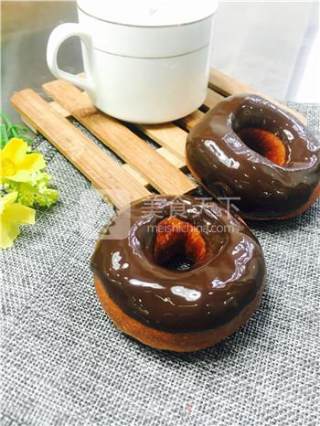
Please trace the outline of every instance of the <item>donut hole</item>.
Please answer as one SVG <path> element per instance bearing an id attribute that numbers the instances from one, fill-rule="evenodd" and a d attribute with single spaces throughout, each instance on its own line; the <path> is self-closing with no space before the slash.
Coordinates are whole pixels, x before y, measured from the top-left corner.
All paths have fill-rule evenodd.
<path id="1" fill-rule="evenodd" d="M 170 216 L 160 221 L 157 225 L 154 243 L 154 259 L 155 263 L 170 270 L 182 271 L 187 271 L 194 268 L 202 263 L 206 256 L 207 250 L 206 243 L 201 233 L 195 226 L 188 222 L 180 219 L 174 216 Z"/>
<path id="2" fill-rule="evenodd" d="M 259 128 L 252 127 L 240 128 L 236 133 L 241 139 L 249 148 L 263 156 L 271 161 L 276 164 L 281 166 L 285 164 L 287 160 L 287 154 L 286 147 L 282 140 L 278 136 L 271 132 L 267 130 Z"/>

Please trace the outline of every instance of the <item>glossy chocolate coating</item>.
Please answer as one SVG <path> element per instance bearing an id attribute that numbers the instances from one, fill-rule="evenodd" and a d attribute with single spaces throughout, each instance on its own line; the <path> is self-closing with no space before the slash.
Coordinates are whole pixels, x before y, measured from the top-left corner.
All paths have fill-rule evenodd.
<path id="1" fill-rule="evenodd" d="M 290 215 L 308 203 L 319 185 L 320 179 L 320 144 L 308 131 L 306 127 L 293 116 L 267 100 L 255 95 L 242 95 L 227 98 L 206 114 L 202 122 L 193 128 L 188 137 L 186 151 L 188 165 L 193 173 L 200 181 L 203 186 L 215 197 L 234 197 L 239 199 L 232 202 L 239 208 L 241 216 L 246 218 L 261 219 L 283 218 Z M 278 136 L 286 147 L 287 162 L 282 166 L 278 165 L 251 149 L 243 142 L 237 134 L 242 128 L 257 128 L 266 130 Z"/>
<path id="2" fill-rule="evenodd" d="M 214 203 L 205 206 L 202 200 L 185 197 L 154 196 L 132 204 L 129 209 L 120 213 L 101 235 L 91 261 L 92 270 L 102 281 L 109 295 L 125 313 L 143 323 L 152 327 L 171 332 L 181 332 L 211 329 L 227 322 L 236 316 L 248 304 L 252 301 L 264 284 L 265 264 L 262 250 L 258 242 L 245 224 L 230 214 L 223 208 Z M 153 247 L 157 223 L 172 214 L 172 205 L 179 205 L 180 213 L 176 212 L 175 216 L 191 223 L 199 228 L 206 243 L 207 251 L 205 257 L 200 264 L 187 271 L 177 271 L 157 265 L 153 258 Z M 146 212 L 146 206 L 150 205 L 150 200 L 158 202 L 156 212 Z M 127 229 L 127 235 L 118 235 Z"/>

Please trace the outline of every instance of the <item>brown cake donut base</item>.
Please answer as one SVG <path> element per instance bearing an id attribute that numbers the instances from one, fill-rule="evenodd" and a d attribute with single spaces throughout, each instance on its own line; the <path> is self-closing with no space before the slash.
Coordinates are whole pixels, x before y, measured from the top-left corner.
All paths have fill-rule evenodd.
<path id="1" fill-rule="evenodd" d="M 237 316 L 227 323 L 213 329 L 204 331 L 184 333 L 172 333 L 159 330 L 145 325 L 133 318 L 127 315 L 109 296 L 101 280 L 95 274 L 94 279 L 96 291 L 101 304 L 105 311 L 115 324 L 122 332 L 155 349 L 166 350 L 178 352 L 193 352 L 213 346 L 232 334 L 244 325 L 257 309 L 260 303 L 264 287 L 263 285 L 260 291 L 256 296 Z"/>

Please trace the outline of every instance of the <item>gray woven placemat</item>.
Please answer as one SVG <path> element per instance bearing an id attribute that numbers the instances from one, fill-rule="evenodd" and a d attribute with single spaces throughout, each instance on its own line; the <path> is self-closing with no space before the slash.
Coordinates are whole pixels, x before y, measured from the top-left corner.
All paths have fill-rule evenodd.
<path id="1" fill-rule="evenodd" d="M 279 224 L 264 223 L 252 226 L 264 249 L 268 267 L 268 285 L 260 310 L 241 331 L 214 348 L 193 354 L 180 355 L 154 351 L 120 334 L 104 314 L 96 298 L 89 266 L 89 260 L 98 231 L 111 217 L 114 209 L 102 201 L 86 180 L 58 153 L 41 136 L 38 140 L 40 150 L 46 154 L 50 170 L 61 193 L 61 202 L 50 211 L 39 214 L 36 225 L 25 229 L 13 249 L 1 253 L 2 284 L 1 351 L 2 360 L 1 395 L 2 410 L 1 425 L 195 425 L 320 425 L 320 346 L 319 335 L 320 313 L 320 201 L 302 217 Z M 320 106 L 294 105 L 297 109 L 307 114 L 310 128 L 320 136 Z"/>

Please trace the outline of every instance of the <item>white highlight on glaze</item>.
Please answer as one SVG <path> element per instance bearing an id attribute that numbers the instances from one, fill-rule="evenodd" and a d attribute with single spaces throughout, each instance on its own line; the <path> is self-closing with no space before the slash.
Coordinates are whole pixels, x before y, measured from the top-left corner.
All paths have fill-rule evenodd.
<path id="1" fill-rule="evenodd" d="M 189 289 L 183 286 L 173 286 L 171 289 L 171 291 L 174 295 L 179 296 L 185 299 L 186 301 L 191 302 L 198 300 L 201 296 L 201 292 L 197 290 L 193 289 Z"/>
<path id="2" fill-rule="evenodd" d="M 129 266 L 130 265 L 126 262 L 121 265 L 121 262 L 122 258 L 119 251 L 115 251 L 117 252 L 112 253 L 112 257 L 111 262 L 113 269 L 117 271 L 121 269 L 127 269 Z"/>
<path id="3" fill-rule="evenodd" d="M 157 283 L 151 282 L 147 282 L 136 279 L 131 279 L 130 278 L 129 283 L 135 286 L 150 288 L 159 289 L 163 289 L 164 287 Z"/>
<path id="4" fill-rule="evenodd" d="M 215 288 L 221 288 L 225 287 L 225 282 L 222 280 L 215 278 L 212 282 L 212 287 Z"/>
<path id="5" fill-rule="evenodd" d="M 215 154 L 223 164 L 229 168 L 237 169 L 240 167 L 240 163 L 234 159 L 227 157 L 223 151 L 214 141 L 210 140 L 206 140 L 204 144 L 207 147 L 213 152 L 215 153 Z"/>
<path id="6" fill-rule="evenodd" d="M 290 141 L 294 140 L 294 137 L 292 133 L 290 133 L 292 132 L 286 129 L 283 129 L 283 131 L 285 134 L 288 140 Z"/>
<path id="7" fill-rule="evenodd" d="M 234 269 L 231 275 L 228 279 L 221 280 L 217 278 L 212 281 L 212 288 L 223 288 L 229 283 L 237 281 L 244 273 L 250 260 L 252 257 L 254 249 L 254 245 L 253 243 L 242 238 L 240 242 L 234 247 L 232 252 L 232 256 L 235 256 L 234 263 Z"/>
<path id="8" fill-rule="evenodd" d="M 117 251 L 112 254 L 112 261 L 111 259 L 112 266 L 114 270 L 119 270 L 121 267 L 121 263 L 120 263 L 122 258 L 119 251 Z"/>

